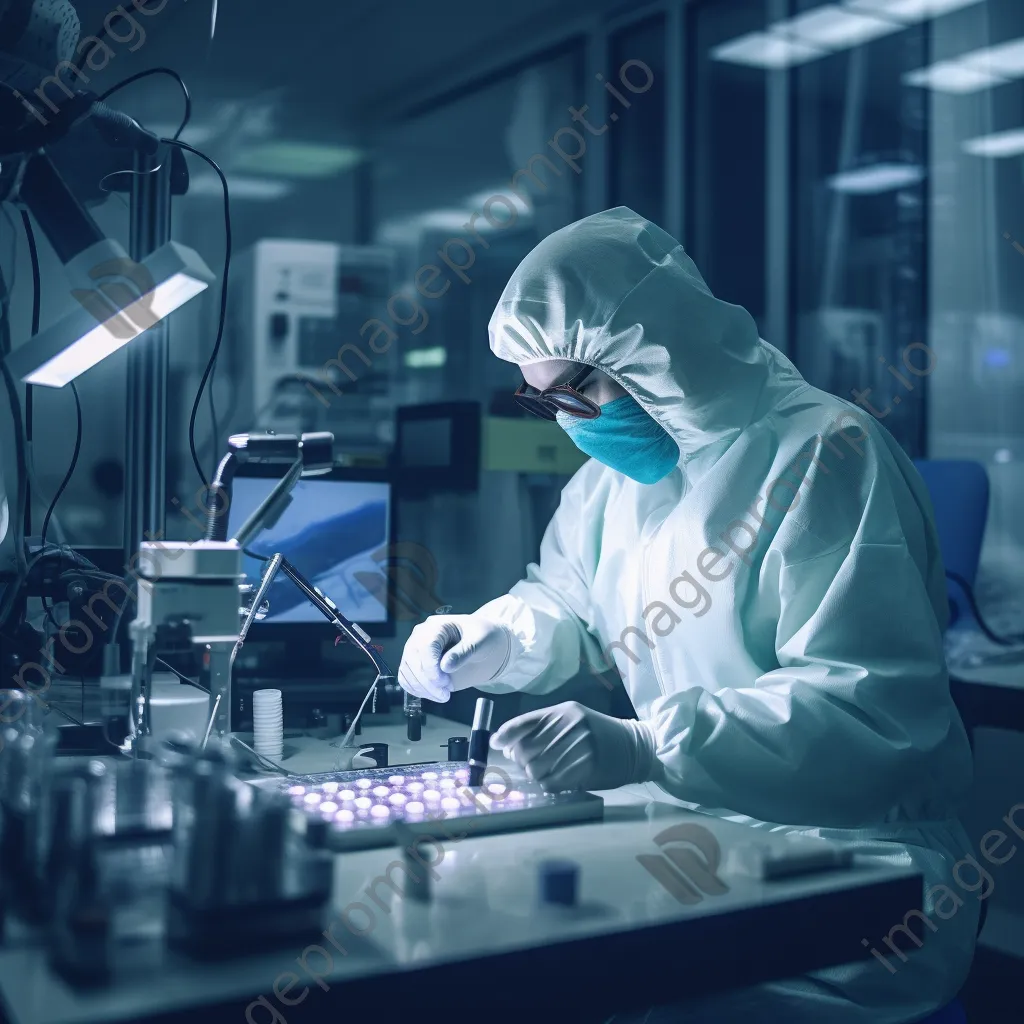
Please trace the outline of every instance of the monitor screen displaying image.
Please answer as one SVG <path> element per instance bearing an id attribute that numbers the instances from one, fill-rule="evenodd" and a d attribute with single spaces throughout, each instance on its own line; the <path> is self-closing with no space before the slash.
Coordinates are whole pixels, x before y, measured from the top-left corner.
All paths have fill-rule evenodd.
<path id="1" fill-rule="evenodd" d="M 307 580 L 326 594 L 351 621 L 382 624 L 387 618 L 385 577 L 381 566 L 390 536 L 391 496 L 389 482 L 311 478 L 298 480 L 292 493 L 292 500 L 275 525 L 261 532 L 247 546 L 248 550 L 268 557 L 281 552 Z M 289 579 L 279 573 L 266 595 L 271 607 L 263 623 L 325 623 L 323 616 L 312 607 Z M 229 536 L 233 535 L 274 486 L 274 478 L 236 477 L 229 517 Z M 247 582 L 258 584 L 264 563 L 246 554 L 243 563 Z"/>

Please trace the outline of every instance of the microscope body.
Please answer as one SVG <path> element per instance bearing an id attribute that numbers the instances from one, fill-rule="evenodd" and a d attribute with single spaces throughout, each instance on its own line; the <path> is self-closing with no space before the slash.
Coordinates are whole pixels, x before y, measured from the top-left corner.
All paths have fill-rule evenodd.
<path id="1" fill-rule="evenodd" d="M 151 734 L 150 713 L 150 685 L 154 660 L 159 654 L 159 636 L 163 629 L 187 626 L 193 644 L 198 647 L 208 678 L 213 729 L 218 736 L 227 737 L 231 727 L 231 655 L 240 634 L 240 582 L 243 578 L 241 546 L 235 541 L 199 541 L 189 542 L 144 542 L 140 547 L 137 614 L 130 627 L 133 650 L 130 742 L 134 746 Z"/>

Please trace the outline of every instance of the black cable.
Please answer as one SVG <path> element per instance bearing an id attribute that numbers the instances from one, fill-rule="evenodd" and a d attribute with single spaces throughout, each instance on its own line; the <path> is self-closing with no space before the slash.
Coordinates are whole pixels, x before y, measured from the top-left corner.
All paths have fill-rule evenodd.
<path id="1" fill-rule="evenodd" d="M 10 279 L 9 283 L 4 280 L 2 266 L 0 266 L 0 312 L 3 316 L 5 323 L 0 329 L 0 333 L 6 336 L 6 340 L 0 337 L 0 356 L 10 354 L 11 342 L 9 325 L 7 321 L 10 296 L 16 283 L 17 275 L 17 227 L 6 205 L 0 203 L 0 210 L 11 231 L 11 250 Z"/>
<path id="2" fill-rule="evenodd" d="M 0 368 L 8 394 L 13 426 L 17 491 L 13 507 L 10 511 L 15 557 L 18 570 L 16 579 L 9 583 L 0 604 L 0 629 L 6 625 L 31 568 L 25 552 L 23 527 L 29 495 L 27 480 L 28 469 L 25 451 L 25 437 L 21 406 L 16 383 L 5 360 L 0 359 Z M 8 317 L 10 296 L 5 282 L 0 271 L 0 294 L 3 298 L 3 322 L 0 328 L 5 352 L 10 350 L 9 321 Z"/>
<path id="3" fill-rule="evenodd" d="M 117 612 L 114 621 L 110 641 L 111 644 L 118 644 L 118 635 L 124 614 L 129 602 L 136 599 L 129 590 L 125 595 L 124 600 Z"/>
<path id="4" fill-rule="evenodd" d="M 12 604 L 25 579 L 36 566 L 40 562 L 46 557 L 55 553 L 54 548 L 58 555 L 86 568 L 93 575 L 98 574 L 110 579 L 121 579 L 109 574 L 101 573 L 89 559 L 65 545 L 51 545 L 50 550 L 36 552 L 31 558 L 27 560 L 23 571 L 19 575 L 19 584 L 8 588 L 0 604 L 0 627 L 5 623 L 10 614 Z M 0 362 L 0 368 L 6 377 L 8 373 L 6 365 Z"/>
<path id="5" fill-rule="evenodd" d="M 197 680 L 186 675 L 172 665 L 163 658 L 157 657 L 156 662 L 162 664 L 182 681 L 190 684 L 208 693 L 211 691 Z"/>
<path id="6" fill-rule="evenodd" d="M 2 266 L 0 266 L 0 357 L 5 357 L 11 352 L 11 338 L 9 313 L 11 288 L 8 284 L 4 275 Z"/>
<path id="7" fill-rule="evenodd" d="M 14 429 L 17 488 L 15 508 L 11 510 L 10 520 L 13 525 L 15 556 L 19 567 L 18 578 L 9 585 L 10 594 L 5 593 L 4 607 L 0 614 L 0 627 L 5 625 L 19 593 L 27 578 L 30 568 L 25 552 L 22 528 L 24 521 L 24 508 L 28 500 L 27 477 L 27 466 L 21 408 L 17 387 L 6 361 L 0 361 L 0 369 L 8 393 Z"/>
<path id="8" fill-rule="evenodd" d="M 70 381 L 70 386 L 75 402 L 77 419 L 75 444 L 71 461 L 65 474 L 45 513 L 41 530 L 41 540 L 40 549 L 45 551 L 46 537 L 50 521 L 57 504 L 75 472 L 80 454 L 83 436 L 83 420 L 80 396 L 74 381 Z M 47 617 L 57 631 L 60 628 L 53 614 L 53 605 L 48 605 L 44 595 L 42 601 Z M 58 571 L 61 564 L 58 560 Z"/>
<path id="9" fill-rule="evenodd" d="M 45 514 L 42 525 L 40 551 L 44 551 L 49 523 L 57 503 L 65 490 L 77 465 L 81 448 L 83 428 L 80 398 L 75 383 L 71 382 L 71 388 L 75 399 L 77 418 L 76 440 L 71 463 Z M 41 281 L 37 247 L 29 213 L 24 209 L 21 214 L 31 261 L 34 296 L 33 301 L 31 333 L 33 337 L 39 332 L 41 303 Z M 25 443 L 27 447 L 31 445 L 32 439 L 33 414 L 32 385 L 26 385 L 25 421 Z M 60 629 L 53 614 L 53 608 L 43 596 L 42 603 L 47 617 L 56 629 Z M 31 530 L 31 498 L 29 494 L 26 499 L 26 531 Z M 58 554 L 58 570 L 60 565 L 60 558 Z"/>
<path id="10" fill-rule="evenodd" d="M 216 461 L 219 451 L 218 444 L 219 430 L 218 419 L 215 404 L 212 374 L 207 390 L 208 405 L 211 418 L 212 459 Z"/>
<path id="11" fill-rule="evenodd" d="M 51 703 L 46 706 L 52 711 L 54 711 L 66 718 L 75 725 L 83 728 L 85 724 L 79 721 L 56 705 L 55 703 Z"/>
<path id="12" fill-rule="evenodd" d="M 242 548 L 243 553 L 252 558 L 265 562 L 271 561 L 271 558 L 257 553 L 248 548 Z"/>
<path id="13" fill-rule="evenodd" d="M 39 331 L 41 304 L 41 284 L 38 252 L 28 210 L 22 210 L 21 215 L 29 251 L 33 283 L 33 299 L 30 336 L 34 338 Z M 33 385 L 25 383 L 24 425 L 24 442 L 27 448 L 31 447 L 33 439 L 33 416 L 34 410 Z M 26 537 L 31 535 L 32 505 L 30 480 L 25 480 L 26 497 L 24 511 L 24 528 Z"/>
<path id="14" fill-rule="evenodd" d="M 33 278 L 34 292 L 32 311 L 31 328 L 32 337 L 39 332 L 41 300 L 40 283 L 40 273 L 38 252 L 32 227 L 30 216 L 27 210 L 22 210 L 21 215 L 27 241 Z"/>
<path id="15" fill-rule="evenodd" d="M 195 445 L 195 422 L 204 391 L 209 381 L 212 390 L 211 380 L 222 343 L 226 319 L 227 291 L 232 243 L 228 186 L 225 176 L 217 163 L 205 154 L 184 142 L 172 139 L 163 139 L 162 141 L 176 146 L 199 157 L 209 164 L 220 178 L 224 200 L 225 236 L 225 254 L 222 281 L 218 328 L 215 342 L 194 400 L 189 421 L 189 443 L 191 456 L 197 472 L 205 487 L 209 489 L 210 483 L 202 469 Z"/>
<path id="16" fill-rule="evenodd" d="M 75 383 L 71 381 L 69 385 L 75 400 L 77 422 L 76 427 L 76 438 L 71 462 L 44 516 L 41 532 L 41 548 L 45 548 L 46 539 L 49 523 L 54 511 L 76 468 L 80 454 L 83 436 L 83 420 L 80 396 Z"/>
<path id="17" fill-rule="evenodd" d="M 189 90 L 180 75 L 172 69 L 164 67 L 158 67 L 145 70 L 133 75 L 115 84 L 97 97 L 97 102 L 104 102 L 109 96 L 137 80 L 156 74 L 163 74 L 172 77 L 178 84 L 184 96 L 185 107 L 182 120 L 171 141 L 177 141 L 189 122 L 192 114 L 192 104 Z"/>
<path id="18" fill-rule="evenodd" d="M 980 611 L 972 587 L 965 578 L 953 572 L 947 570 L 945 574 L 947 578 L 956 583 L 963 591 L 971 611 L 975 618 L 981 631 L 992 643 L 1002 646 L 1013 646 L 1024 643 L 1024 635 L 1002 636 L 995 633 L 989 626 Z"/>

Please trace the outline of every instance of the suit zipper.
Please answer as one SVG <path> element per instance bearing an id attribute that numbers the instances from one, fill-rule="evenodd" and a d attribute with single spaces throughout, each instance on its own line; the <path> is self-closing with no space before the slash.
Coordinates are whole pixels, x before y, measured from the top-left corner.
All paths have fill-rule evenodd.
<path id="1" fill-rule="evenodd" d="M 644 545 L 642 551 L 641 578 L 641 593 L 643 602 L 642 611 L 649 607 L 648 568 L 652 543 L 660 528 L 660 524 L 654 530 Z M 652 644 L 651 655 L 655 677 L 661 696 L 667 696 L 657 655 L 657 638 L 653 636 L 649 638 Z"/>

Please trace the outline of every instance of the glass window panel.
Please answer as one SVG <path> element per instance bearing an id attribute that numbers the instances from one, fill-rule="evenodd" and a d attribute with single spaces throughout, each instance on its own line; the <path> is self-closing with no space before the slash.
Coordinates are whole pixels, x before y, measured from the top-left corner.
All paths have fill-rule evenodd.
<path id="1" fill-rule="evenodd" d="M 580 49 L 574 45 L 557 54 L 493 79 L 415 113 L 383 133 L 377 142 L 373 176 L 374 240 L 394 248 L 400 261 L 399 279 L 417 299 L 425 315 L 415 334 L 404 330 L 396 346 L 400 352 L 391 389 L 397 400 L 406 403 L 477 398 L 504 414 L 519 414 L 510 396 L 522 378 L 516 368 L 493 358 L 487 346 L 487 324 L 500 293 L 518 264 L 542 237 L 579 217 L 580 178 L 589 160 L 599 159 L 596 149 L 573 160 L 574 140 L 567 132 L 560 137 L 565 160 L 551 143 L 560 129 L 574 127 L 569 109 L 584 103 Z M 444 349 L 444 363 L 408 355 L 427 349 Z"/>
<path id="2" fill-rule="evenodd" d="M 763 327 L 765 307 L 788 306 L 789 337 L 780 340 L 811 383 L 870 409 L 914 457 L 975 459 L 985 465 L 992 487 L 978 590 L 1005 632 L 1020 632 L 1024 609 L 1019 593 L 1024 556 L 1024 406 L 1024 64 L 1024 5 L 1017 0 L 968 0 L 923 4 L 884 0 L 852 0 L 838 7 L 815 0 L 706 0 L 690 5 L 688 28 L 688 195 L 686 242 L 715 292 L 748 307 Z M 789 164 L 784 179 L 788 214 L 773 220 L 767 194 L 766 144 Z M 784 295 L 766 292 L 771 253 L 783 253 L 786 269 Z M 774 89 L 782 81 L 789 97 L 780 109 Z"/>
<path id="3" fill-rule="evenodd" d="M 687 66 L 689 72 L 687 124 L 688 190 L 684 242 L 713 292 L 721 298 L 746 306 L 764 331 L 765 297 L 765 146 L 766 77 L 762 68 L 720 59 L 718 48 L 764 26 L 764 0 L 714 0 L 689 6 Z"/>
<path id="4" fill-rule="evenodd" d="M 1024 607 L 1019 595 L 1024 543 L 1024 403 L 1024 243 L 1024 6 L 1014 0 L 987 0 L 934 23 L 932 61 L 972 68 L 1000 78 L 964 92 L 935 87 L 924 89 L 929 103 L 931 190 L 929 265 L 929 343 L 935 354 L 935 367 L 930 379 L 929 439 L 932 457 L 977 459 L 985 464 L 992 487 L 979 587 L 997 627 L 1020 632 Z"/>
<path id="5" fill-rule="evenodd" d="M 792 204 L 793 358 L 810 383 L 861 405 L 876 415 L 913 456 L 924 454 L 924 385 L 917 375 L 924 354 L 925 328 L 926 97 L 920 89 L 903 84 L 902 78 L 927 61 L 926 29 L 919 24 L 889 32 L 858 46 L 839 46 L 836 27 L 829 36 L 835 51 L 793 69 Z M 825 35 L 823 26 L 811 23 L 817 37 Z"/>
<path id="6" fill-rule="evenodd" d="M 632 102 L 628 114 L 616 115 L 617 123 L 612 134 L 609 189 L 611 206 L 626 206 L 657 224 L 663 225 L 665 220 L 666 62 L 666 18 L 660 15 L 626 27 L 613 34 L 611 40 L 611 66 L 619 71 L 641 95 L 642 102 Z M 633 99 L 622 85 L 612 83 L 628 100 Z M 609 103 L 609 113 L 615 113 L 616 102 Z"/>

